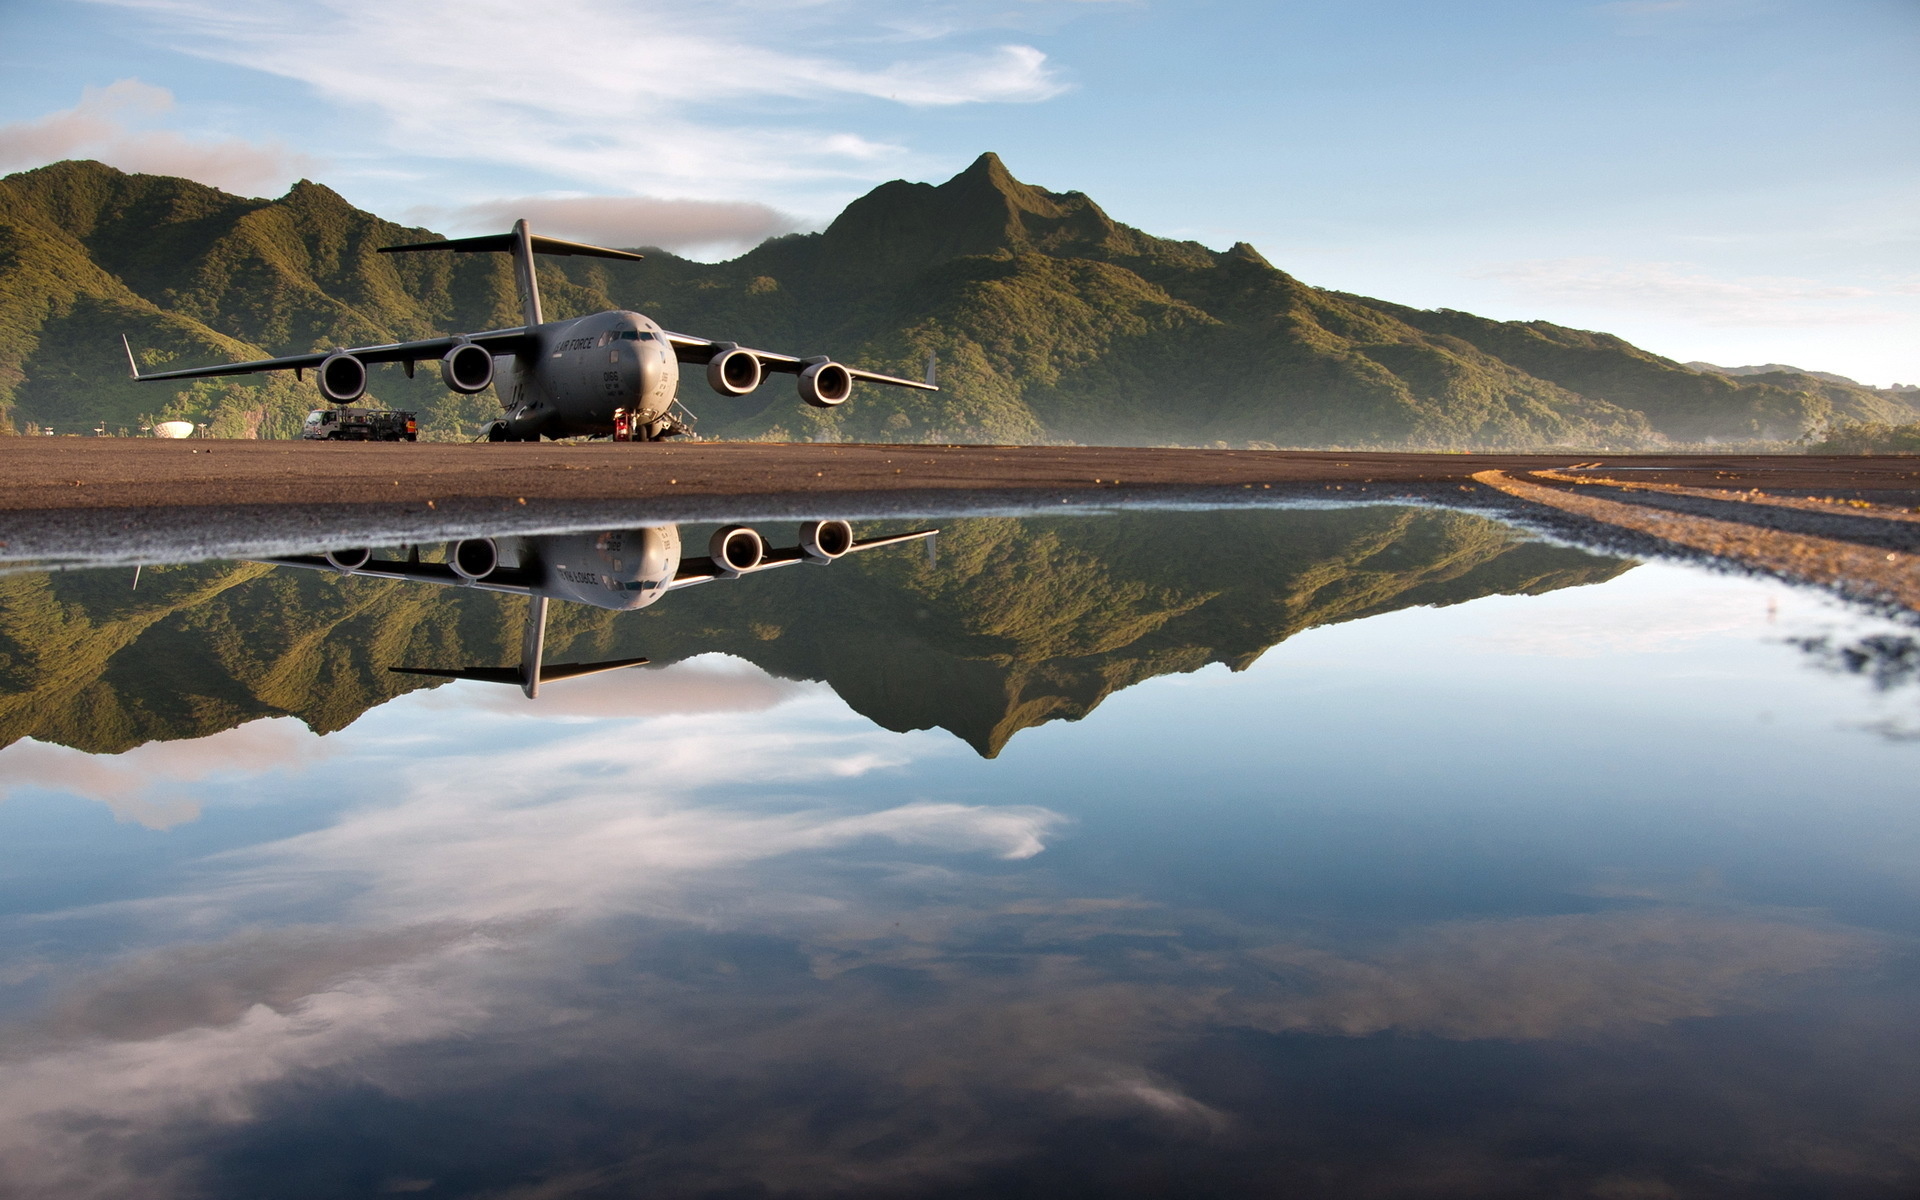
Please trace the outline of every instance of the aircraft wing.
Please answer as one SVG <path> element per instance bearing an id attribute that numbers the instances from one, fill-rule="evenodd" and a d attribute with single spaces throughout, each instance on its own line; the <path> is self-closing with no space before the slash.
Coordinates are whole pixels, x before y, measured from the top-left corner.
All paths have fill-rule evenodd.
<path id="1" fill-rule="evenodd" d="M 664 586 L 669 590 L 708 582 L 728 576 L 707 556 L 684 558 L 674 578 Z M 845 554 L 849 554 L 936 536 L 938 529 L 928 529 L 855 541 Z M 769 551 L 760 564 L 743 574 L 751 574 L 774 568 L 811 561 L 799 547 Z"/>
<path id="2" fill-rule="evenodd" d="M 530 595 L 538 582 L 537 574 L 523 568 L 498 567 L 483 581 L 473 581 L 460 576 L 445 564 L 372 559 L 360 568 L 345 572 L 322 555 L 267 558 L 253 560 L 270 565 L 322 570 L 333 573 L 428 583 L 445 586 L 461 586 L 511 594 Z"/>
<path id="3" fill-rule="evenodd" d="M 764 370 L 777 373 L 800 374 L 809 366 L 825 360 L 821 358 L 802 358 L 671 332 L 663 332 L 679 362 L 704 365 L 719 351 L 743 348 L 760 360 Z M 841 364 L 856 381 L 875 382 L 921 390 L 936 391 L 941 390 L 932 383 L 868 371 Z"/>
<path id="4" fill-rule="evenodd" d="M 477 344 L 497 355 L 516 354 L 533 350 L 536 344 L 523 326 L 471 335 L 449 336 L 417 341 L 351 348 L 344 351 L 366 363 L 409 362 L 438 358 L 464 341 Z M 263 360 L 145 373 L 139 371 L 129 347 L 129 363 L 137 381 L 170 380 L 234 375 L 279 370 L 301 370 L 315 368 L 336 351 L 330 350 Z"/>

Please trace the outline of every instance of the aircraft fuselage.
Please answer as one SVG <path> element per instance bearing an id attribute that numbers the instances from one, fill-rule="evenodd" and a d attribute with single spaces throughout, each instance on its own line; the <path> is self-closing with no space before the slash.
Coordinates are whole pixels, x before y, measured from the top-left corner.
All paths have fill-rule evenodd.
<path id="1" fill-rule="evenodd" d="M 614 310 L 570 320 L 543 323 L 534 330 L 538 349 L 532 354 L 496 357 L 495 381 L 503 408 L 503 430 L 509 440 L 613 435 L 617 412 L 625 411 L 636 433 L 665 423 L 680 381 L 677 357 L 659 325 L 640 313 Z"/>

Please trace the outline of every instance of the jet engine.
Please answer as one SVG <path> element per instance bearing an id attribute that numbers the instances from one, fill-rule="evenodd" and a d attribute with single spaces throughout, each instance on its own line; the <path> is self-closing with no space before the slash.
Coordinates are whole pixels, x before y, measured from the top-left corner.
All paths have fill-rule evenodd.
<path id="1" fill-rule="evenodd" d="M 734 577 L 757 568 L 765 557 L 766 547 L 764 539 L 752 528 L 745 526 L 727 526 L 716 531 L 709 540 L 709 555 L 716 566 L 725 576 Z"/>
<path id="2" fill-rule="evenodd" d="M 326 562 L 334 568 L 344 574 L 349 574 L 366 566 L 373 556 L 370 548 L 353 548 L 327 552 L 324 556 Z"/>
<path id="3" fill-rule="evenodd" d="M 453 572 L 468 581 L 479 581 L 491 575 L 500 565 L 498 549 L 492 538 L 473 538 L 459 541 L 451 547 L 447 556 L 447 564 Z"/>
<path id="4" fill-rule="evenodd" d="M 748 350 L 728 348 L 710 358 L 707 368 L 707 379 L 713 390 L 723 395 L 740 396 L 753 392 L 760 384 L 763 377 L 763 369 L 760 360 Z"/>
<path id="5" fill-rule="evenodd" d="M 809 561 L 821 564 L 829 563 L 849 552 L 852 548 L 854 539 L 851 525 L 843 519 L 806 522 L 800 528 L 801 549 Z"/>
<path id="6" fill-rule="evenodd" d="M 494 363 L 492 354 L 478 344 L 464 343 L 449 350 L 441 361 L 441 372 L 444 385 L 456 393 L 471 395 L 485 390 L 493 381 Z"/>
<path id="7" fill-rule="evenodd" d="M 336 351 L 324 359 L 316 370 L 316 383 L 323 397 L 334 404 L 347 404 L 361 398 L 366 393 L 368 377 L 366 367 L 359 359 L 343 351 Z"/>
<path id="8" fill-rule="evenodd" d="M 839 405 L 849 398 L 854 381 L 847 368 L 829 360 L 822 360 L 806 367 L 799 376 L 799 392 L 805 402 L 815 407 L 828 408 Z"/>

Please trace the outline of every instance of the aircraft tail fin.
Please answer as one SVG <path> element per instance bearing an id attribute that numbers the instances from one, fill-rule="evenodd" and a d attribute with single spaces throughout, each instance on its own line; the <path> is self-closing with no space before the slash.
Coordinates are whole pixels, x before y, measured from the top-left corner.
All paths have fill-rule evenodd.
<path id="1" fill-rule="evenodd" d="M 643 260 L 644 256 L 630 252 L 532 235 L 527 220 L 519 219 L 510 233 L 378 248 L 378 253 L 398 253 L 437 250 L 461 252 L 506 252 L 512 255 L 524 322 L 529 332 L 544 322 L 533 258 L 535 254 L 590 256 L 635 261 Z"/>
<path id="2" fill-rule="evenodd" d="M 529 699 L 538 697 L 540 684 L 575 678 L 647 664 L 650 660 L 643 657 L 592 663 L 557 664 L 549 666 L 544 663 L 544 639 L 548 605 L 548 597 L 535 595 L 530 598 L 523 635 L 522 658 L 519 667 L 424 668 L 390 667 L 390 672 L 514 685 L 520 687 Z"/>
<path id="3" fill-rule="evenodd" d="M 507 233 L 378 248 L 379 254 L 442 250 L 468 253 L 475 252 L 512 252 L 516 245 L 515 234 Z M 529 234 L 528 242 L 533 253 L 562 256 L 581 255 L 642 262 L 645 256 L 628 251 L 595 246 Z"/>
<path id="4" fill-rule="evenodd" d="M 520 685 L 522 681 L 521 672 L 516 668 L 501 667 L 441 668 L 389 667 L 389 672 L 415 675 Z"/>

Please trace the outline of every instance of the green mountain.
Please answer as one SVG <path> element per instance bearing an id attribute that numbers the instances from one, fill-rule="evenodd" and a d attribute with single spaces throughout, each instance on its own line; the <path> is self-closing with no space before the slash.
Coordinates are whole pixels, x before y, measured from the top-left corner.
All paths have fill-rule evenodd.
<path id="1" fill-rule="evenodd" d="M 1220 663 L 1242 670 L 1270 647 L 1308 628 L 1423 605 L 1452 604 L 1491 594 L 1535 593 L 1609 579 L 1631 564 L 1525 540 L 1503 524 L 1456 512 L 1373 507 L 1338 510 L 1128 515 L 1097 519 L 979 519 L 954 522 L 941 534 L 938 565 L 906 549 L 863 556 L 823 570 L 783 571 L 679 593 L 640 613 L 622 614 L 562 603 L 552 607 L 548 661 L 594 661 L 645 654 L 661 665 L 710 652 L 733 654 L 782 677 L 825 681 L 856 710 L 888 729 L 945 728 L 991 756 L 1022 728 L 1086 715 L 1109 694 L 1155 676 Z M 483 593 L 239 563 L 146 568 L 135 591 L 128 569 L 0 576 L 0 747 L 27 736 L 106 754 L 150 741 L 200 737 L 265 716 L 295 715 L 320 733 L 341 728 L 375 706 L 428 681 L 387 672 L 389 665 L 446 666 L 511 663 L 517 657 L 523 600 Z"/>
<path id="2" fill-rule="evenodd" d="M 917 375 L 928 350 L 938 352 L 944 390 L 936 396 L 869 387 L 841 410 L 808 410 L 777 384 L 739 401 L 710 396 L 694 371 L 682 392 L 709 433 L 724 437 L 1417 446 L 1657 445 L 1667 440 L 1793 438 L 1832 418 L 1897 424 L 1920 419 L 1920 410 L 1893 394 L 1792 373 L 1743 378 L 1697 373 L 1611 337 L 1538 322 L 1497 322 L 1449 311 L 1421 311 L 1304 285 L 1242 243 L 1222 253 L 1119 225 L 1083 194 L 1049 192 L 1017 181 L 992 154 L 942 185 L 889 182 L 852 204 L 823 233 L 777 238 L 730 262 L 705 265 L 656 250 L 640 265 L 563 258 L 541 264 L 543 293 L 552 315 L 634 307 L 674 328 L 805 353 L 828 349 L 850 362 Z M 203 419 L 224 436 L 290 436 L 316 397 L 285 376 L 169 386 L 132 384 L 116 341 L 128 333 L 149 365 L 207 362 L 506 325 L 516 318 L 507 264 L 497 256 L 377 256 L 377 246 L 435 236 L 360 212 L 325 187 L 304 181 L 276 200 L 238 198 L 182 179 L 125 174 L 93 162 L 66 162 L 0 179 L 0 419 L 64 432 L 137 426 L 143 416 Z M 387 367 L 374 377 L 379 400 L 424 411 L 430 430 L 462 437 L 497 409 L 493 397 L 453 397 L 427 371 L 414 381 Z"/>

